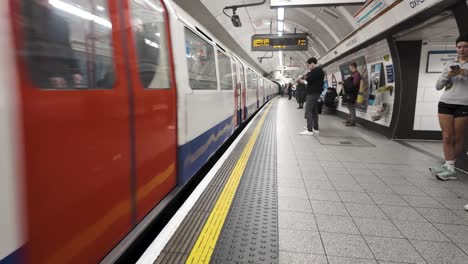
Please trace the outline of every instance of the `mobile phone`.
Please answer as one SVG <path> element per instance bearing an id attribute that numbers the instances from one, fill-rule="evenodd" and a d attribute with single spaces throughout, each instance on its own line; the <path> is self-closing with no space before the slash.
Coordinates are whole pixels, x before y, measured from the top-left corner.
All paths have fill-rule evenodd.
<path id="1" fill-rule="evenodd" d="M 460 70 L 460 66 L 458 65 L 452 65 L 450 66 L 451 70 L 455 70 L 453 71 L 457 70 Z"/>

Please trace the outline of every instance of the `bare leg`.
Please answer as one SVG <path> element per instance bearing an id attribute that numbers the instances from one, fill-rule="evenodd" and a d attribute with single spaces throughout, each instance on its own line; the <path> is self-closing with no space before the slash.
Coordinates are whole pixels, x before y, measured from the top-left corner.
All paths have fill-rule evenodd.
<path id="1" fill-rule="evenodd" d="M 459 117 L 454 119 L 454 153 L 455 157 L 456 157 L 462 153 L 464 149 L 464 144 L 465 130 L 468 124 L 468 117 Z"/>
<path id="2" fill-rule="evenodd" d="M 443 147 L 445 159 L 447 161 L 451 160 L 455 160 L 456 156 L 455 154 L 454 137 L 454 117 L 451 115 L 443 114 L 439 114 L 439 122 L 442 130 L 443 138 Z"/>

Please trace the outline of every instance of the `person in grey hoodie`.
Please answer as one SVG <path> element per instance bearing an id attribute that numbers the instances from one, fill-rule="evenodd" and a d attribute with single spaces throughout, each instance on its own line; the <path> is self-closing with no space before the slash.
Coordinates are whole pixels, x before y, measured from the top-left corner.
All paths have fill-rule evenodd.
<path id="1" fill-rule="evenodd" d="M 443 136 L 443 147 L 445 159 L 445 164 L 439 167 L 430 168 L 430 170 L 439 180 L 451 180 L 456 179 L 455 163 L 456 157 L 462 153 L 464 149 L 464 143 L 465 129 L 468 123 L 468 34 L 464 33 L 456 41 L 456 47 L 458 55 L 458 59 L 452 63 L 447 64 L 444 69 L 442 74 L 435 85 L 437 90 L 444 90 L 438 106 L 439 120 Z"/>

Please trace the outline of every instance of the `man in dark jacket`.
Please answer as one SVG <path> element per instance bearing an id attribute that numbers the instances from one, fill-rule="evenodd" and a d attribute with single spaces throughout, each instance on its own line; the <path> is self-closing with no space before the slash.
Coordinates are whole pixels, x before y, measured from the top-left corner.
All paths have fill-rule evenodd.
<path id="1" fill-rule="evenodd" d="M 302 109 L 305 101 L 305 92 L 306 86 L 305 84 L 300 82 L 301 80 L 305 80 L 305 76 L 301 77 L 297 82 L 296 97 L 296 99 L 299 105 L 298 109 Z"/>
<path id="2" fill-rule="evenodd" d="M 317 59 L 313 57 L 310 57 L 307 62 L 309 71 L 307 75 L 306 80 L 302 80 L 299 82 L 306 84 L 306 105 L 305 114 L 307 121 L 307 130 L 300 132 L 300 135 L 319 135 L 318 114 L 318 100 L 323 90 L 324 73 L 321 67 L 317 67 Z"/>
<path id="3" fill-rule="evenodd" d="M 352 62 L 349 66 L 349 68 L 351 72 L 351 76 L 353 85 L 353 89 L 351 93 L 349 93 L 349 101 L 347 102 L 347 106 L 350 113 L 350 115 L 348 119 L 345 123 L 346 126 L 355 126 L 356 116 L 356 101 L 359 93 L 361 78 L 361 76 L 358 70 L 357 71 L 357 66 L 356 62 Z"/>

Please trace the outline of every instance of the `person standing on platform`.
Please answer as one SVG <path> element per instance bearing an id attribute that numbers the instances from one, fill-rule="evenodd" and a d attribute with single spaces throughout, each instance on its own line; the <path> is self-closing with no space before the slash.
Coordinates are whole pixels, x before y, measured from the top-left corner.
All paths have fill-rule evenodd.
<path id="1" fill-rule="evenodd" d="M 287 87 L 288 100 L 291 100 L 292 96 L 292 85 L 290 82 Z"/>
<path id="2" fill-rule="evenodd" d="M 349 115 L 350 115 L 348 119 L 345 123 L 346 126 L 355 126 L 356 116 L 356 102 L 358 95 L 360 87 L 361 80 L 361 76 L 358 70 L 357 69 L 357 62 L 354 62 L 350 63 L 349 67 L 351 74 L 351 80 L 350 85 L 351 87 L 345 92 L 348 93 L 348 97 L 347 106 L 349 111 Z M 347 83 L 346 80 L 345 83 Z"/>
<path id="3" fill-rule="evenodd" d="M 439 121 L 441 127 L 443 138 L 443 147 L 445 159 L 445 164 L 439 167 L 430 168 L 430 170 L 439 180 L 452 180 L 456 179 L 455 163 L 456 157 L 462 153 L 464 149 L 464 143 L 465 129 L 468 123 L 468 34 L 464 33 L 456 41 L 456 47 L 458 55 L 458 59 L 452 63 L 448 63 L 445 67 L 442 74 L 436 84 L 436 90 L 444 90 L 438 105 Z M 464 208 L 468 211 L 468 204 Z"/>
<path id="4" fill-rule="evenodd" d="M 302 109 L 304 104 L 305 98 L 305 92 L 306 86 L 305 84 L 300 82 L 300 80 L 305 80 L 305 76 L 303 76 L 297 81 L 296 98 L 296 99 L 299 105 L 298 109 Z"/>
<path id="5" fill-rule="evenodd" d="M 306 105 L 305 114 L 307 122 L 307 130 L 300 132 L 300 135 L 319 135 L 318 112 L 318 100 L 322 92 L 323 92 L 324 72 L 322 68 L 317 66 L 317 59 L 314 57 L 310 57 L 307 61 L 309 72 L 307 75 L 306 80 L 300 80 L 301 83 L 306 84 Z"/>

